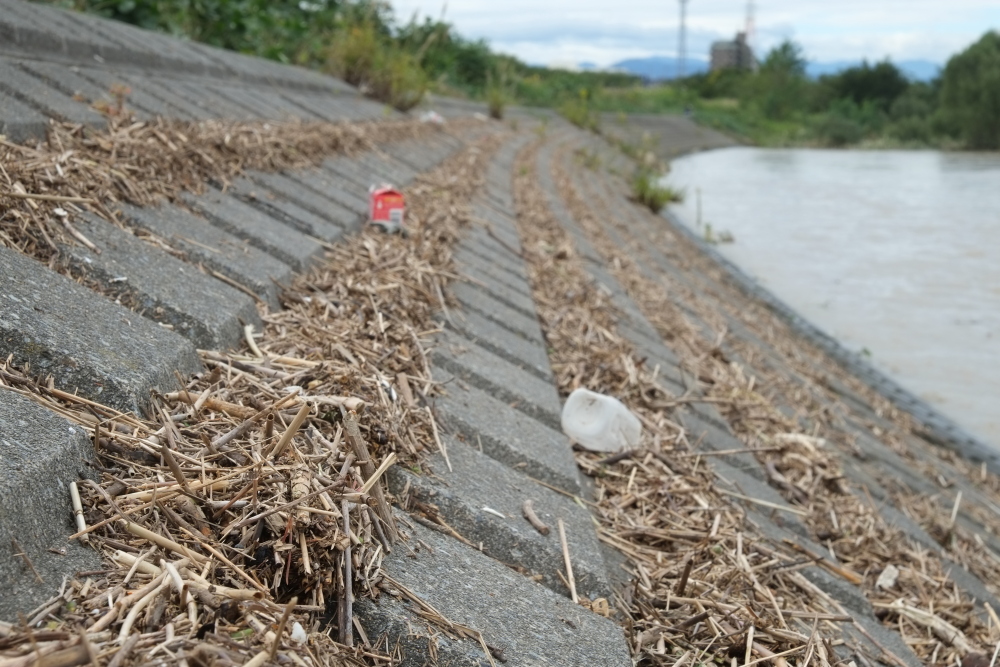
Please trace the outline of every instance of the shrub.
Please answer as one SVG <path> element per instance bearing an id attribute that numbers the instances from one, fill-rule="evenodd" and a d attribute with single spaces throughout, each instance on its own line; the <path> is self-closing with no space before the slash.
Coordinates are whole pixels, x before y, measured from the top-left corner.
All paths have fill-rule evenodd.
<path id="1" fill-rule="evenodd" d="M 499 85 L 491 83 L 486 90 L 486 100 L 490 117 L 499 120 L 503 118 L 504 109 L 506 105 L 506 94 Z"/>
<path id="2" fill-rule="evenodd" d="M 659 213 L 667 203 L 683 201 L 683 193 L 668 186 L 659 184 L 660 174 L 646 169 L 639 169 L 633 176 L 631 184 L 633 200 L 645 206 L 655 213 Z"/>
<path id="3" fill-rule="evenodd" d="M 990 31 L 974 44 L 948 61 L 942 77 L 941 106 L 946 120 L 953 129 L 972 149 L 1000 149 L 1000 33 Z"/>
<path id="4" fill-rule="evenodd" d="M 824 145 L 835 147 L 841 147 L 857 143 L 865 136 L 864 128 L 860 123 L 839 114 L 824 114 L 813 129 L 816 136 Z"/>
<path id="5" fill-rule="evenodd" d="M 563 103 L 559 108 L 559 113 L 570 122 L 578 127 L 598 133 L 600 132 L 600 124 L 597 115 L 592 112 L 589 105 L 583 100 L 571 100 Z"/>
<path id="6" fill-rule="evenodd" d="M 414 55 L 403 51 L 384 40 L 373 22 L 361 21 L 338 32 L 328 53 L 327 68 L 335 75 L 356 86 L 364 93 L 401 111 L 407 111 L 420 103 L 428 85 L 427 77 Z"/>

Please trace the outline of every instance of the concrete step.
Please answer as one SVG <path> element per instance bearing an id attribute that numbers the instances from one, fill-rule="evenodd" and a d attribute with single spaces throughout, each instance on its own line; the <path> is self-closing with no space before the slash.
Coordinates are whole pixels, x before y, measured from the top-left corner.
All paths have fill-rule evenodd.
<path id="1" fill-rule="evenodd" d="M 530 316 L 514 309 L 492 296 L 485 290 L 476 285 L 469 283 L 454 283 L 450 290 L 462 305 L 464 309 L 476 312 L 502 327 L 521 336 L 527 341 L 540 345 L 544 345 L 544 338 L 537 317 Z"/>
<path id="2" fill-rule="evenodd" d="M 93 457 L 93 445 L 81 428 L 10 389 L 0 388 L 0 537 L 0 579 L 4 592 L 0 597 L 0 619 L 16 620 L 18 613 L 31 609 L 58 589 L 65 573 L 100 569 L 100 558 L 96 552 L 76 541 L 68 542 L 66 538 L 75 531 L 70 504 L 69 483 L 88 473 L 82 461 Z M 12 539 L 16 540 L 42 580 L 38 580 L 21 557 L 15 555 Z"/>
<path id="3" fill-rule="evenodd" d="M 346 229 L 355 229 L 358 222 L 359 211 L 353 210 L 331 197 L 325 196 L 285 175 L 279 173 L 249 172 L 250 178 L 256 182 L 259 188 L 265 188 L 277 197 L 288 200 L 325 220 L 333 222 Z"/>
<path id="4" fill-rule="evenodd" d="M 82 66 L 76 69 L 80 77 L 90 81 L 101 90 L 110 92 L 115 85 L 125 85 L 129 87 L 129 93 L 126 99 L 126 108 L 134 109 L 150 116 L 157 116 L 187 120 L 192 120 L 197 118 L 185 112 L 183 107 L 178 106 L 146 92 L 144 88 L 136 85 L 128 78 L 119 74 L 114 70 L 101 68 Z"/>
<path id="5" fill-rule="evenodd" d="M 512 666 L 591 667 L 629 667 L 632 663 L 621 627 L 526 578 L 476 550 L 422 526 L 414 525 L 408 547 L 399 547 L 382 562 L 390 576 L 451 621 L 481 632 L 488 647 L 492 646 L 497 662 Z M 431 632 L 417 605 L 407 600 L 405 592 L 383 593 L 377 601 L 361 600 L 354 607 L 372 643 L 386 638 L 390 647 L 399 646 L 404 667 L 432 664 L 478 667 L 489 663 L 479 643 L 473 639 L 455 640 L 440 632 Z M 384 588 L 395 591 L 390 581 L 383 583 Z"/>
<path id="6" fill-rule="evenodd" d="M 105 294 L 113 295 L 122 303 L 150 320 L 167 325 L 201 349 L 227 349 L 239 345 L 243 337 L 243 324 L 261 325 L 253 298 L 127 232 L 87 213 L 73 222 L 81 233 L 98 247 L 100 254 L 80 245 L 61 247 L 63 259 L 76 276 L 87 282 L 96 283 Z"/>
<path id="7" fill-rule="evenodd" d="M 457 249 L 454 253 L 453 257 L 461 273 L 488 285 L 498 283 L 508 290 L 512 290 L 523 296 L 531 296 L 531 287 L 529 283 L 518 276 L 504 269 L 500 265 L 493 263 L 492 259 L 481 256 L 465 245 Z"/>
<path id="8" fill-rule="evenodd" d="M 551 382 L 542 380 L 521 365 L 515 365 L 464 337 L 446 330 L 437 337 L 431 355 L 434 365 L 442 368 L 474 386 L 556 430 L 561 429 L 560 416 L 562 407 L 556 390 Z"/>
<path id="9" fill-rule="evenodd" d="M 322 251 L 319 243 L 233 196 L 213 189 L 208 189 L 199 195 L 184 195 L 183 200 L 213 224 L 228 233 L 245 240 L 255 247 L 269 254 L 297 271 L 303 271 L 317 261 Z"/>
<path id="10" fill-rule="evenodd" d="M 19 142 L 24 142 L 30 139 L 39 140 L 45 138 L 49 120 L 39 111 L 0 89 L 0 133 L 6 136 L 10 141 Z"/>
<path id="11" fill-rule="evenodd" d="M 319 169 L 308 169 L 282 174 L 295 182 L 308 188 L 320 195 L 339 203 L 342 207 L 360 216 L 366 215 L 368 210 L 367 188 L 355 184 L 340 177 L 333 176 L 325 170 Z"/>
<path id="12" fill-rule="evenodd" d="M 477 447 L 482 446 L 482 451 L 498 461 L 523 473 L 574 494 L 581 494 L 581 483 L 569 442 L 565 435 L 528 416 L 499 399 L 477 388 L 439 367 L 432 366 L 433 377 L 447 389 L 446 395 L 435 398 L 434 405 L 446 430 L 460 436 Z"/>
<path id="13" fill-rule="evenodd" d="M 127 205 L 122 208 L 128 222 L 156 235 L 173 247 L 183 251 L 189 261 L 199 263 L 253 292 L 273 309 L 279 308 L 276 282 L 287 285 L 292 278 L 292 269 L 286 264 L 246 242 L 179 208 L 166 206 L 142 208 Z"/>
<path id="14" fill-rule="evenodd" d="M 552 372 L 545 346 L 538 342 L 531 342 L 522 336 L 497 325 L 492 321 L 470 310 L 452 312 L 450 320 L 444 323 L 449 328 L 455 330 L 474 343 L 518 366 L 525 368 L 543 380 L 552 382 Z"/>
<path id="15" fill-rule="evenodd" d="M 14 61 L 0 58 L 0 93 L 16 98 L 25 104 L 36 109 L 48 117 L 95 127 L 104 126 L 106 122 L 104 117 L 84 104 L 75 100 L 38 78 L 19 68 Z"/>
<path id="16" fill-rule="evenodd" d="M 590 598 L 603 597 L 610 599 L 611 592 L 606 569 L 590 512 L 569 498 L 540 485 L 480 452 L 476 443 L 464 443 L 447 436 L 445 440 L 452 471 L 441 455 L 434 455 L 418 473 L 396 465 L 390 472 L 389 487 L 403 507 L 433 517 L 437 515 L 452 529 L 487 555 L 511 567 L 524 569 L 523 573 L 559 594 L 569 598 L 570 592 L 557 573 L 566 574 L 556 520 L 563 519 L 574 569 L 577 594 Z M 523 517 L 523 503 L 531 499 L 534 512 L 550 530 L 544 536 Z"/>
<path id="17" fill-rule="evenodd" d="M 90 290 L 11 249 L 0 248 L 0 273 L 2 277 L 0 333 L 0 356 L 12 355 L 15 365 L 30 364 L 31 373 L 44 377 L 52 374 L 56 387 L 76 393 L 122 411 L 141 413 L 148 405 L 151 390 L 168 391 L 176 386 L 175 371 L 187 374 L 200 371 L 202 366 L 189 340 L 109 300 L 98 297 Z"/>
<path id="18" fill-rule="evenodd" d="M 343 236 L 345 230 L 352 228 L 354 217 L 346 212 L 339 217 L 321 216 L 303 208 L 293 202 L 275 195 L 271 190 L 245 178 L 239 178 L 228 184 L 226 191 L 270 216 L 307 235 L 331 243 L 335 242 Z"/>

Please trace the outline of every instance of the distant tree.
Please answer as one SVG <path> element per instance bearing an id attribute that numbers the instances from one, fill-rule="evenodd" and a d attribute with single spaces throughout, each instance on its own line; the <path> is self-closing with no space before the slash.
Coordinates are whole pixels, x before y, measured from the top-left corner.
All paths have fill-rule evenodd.
<path id="1" fill-rule="evenodd" d="M 806 92 L 808 85 L 805 75 L 806 62 L 800 46 L 791 40 L 787 40 L 769 52 L 756 75 L 746 79 L 744 100 L 759 107 L 764 114 L 773 119 L 784 120 L 804 107 L 806 100 Z"/>
<path id="2" fill-rule="evenodd" d="M 801 77 L 805 75 L 806 62 L 801 45 L 787 39 L 769 52 L 761 66 L 761 72 L 779 74 L 790 77 Z"/>
<path id="3" fill-rule="evenodd" d="M 1000 35 L 995 31 L 989 31 L 978 41 L 949 60 L 942 75 L 941 109 L 946 121 L 959 136 L 964 139 L 970 148 L 983 149 L 1000 149 Z"/>
<path id="4" fill-rule="evenodd" d="M 829 83 L 836 98 L 852 100 L 856 104 L 861 106 L 868 102 L 874 103 L 881 111 L 888 111 L 892 105 L 909 87 L 909 81 L 900 69 L 887 59 L 874 65 L 864 61 L 862 65 L 849 68 L 840 73 L 829 78 Z"/>

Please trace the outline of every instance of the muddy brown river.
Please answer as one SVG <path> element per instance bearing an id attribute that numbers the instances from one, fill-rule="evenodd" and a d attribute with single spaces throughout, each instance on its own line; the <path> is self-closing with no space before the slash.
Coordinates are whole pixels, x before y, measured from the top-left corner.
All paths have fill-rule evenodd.
<path id="1" fill-rule="evenodd" d="M 926 151 L 860 151 L 738 148 L 718 149 L 674 160 L 666 182 L 685 191 L 685 201 L 672 209 L 684 223 L 704 233 L 709 225 L 716 239 L 726 231 L 736 240 L 718 245 L 722 252 L 785 302 L 846 345 L 869 356 L 871 362 L 983 439 L 1000 449 L 1000 154 L 973 154 Z"/>

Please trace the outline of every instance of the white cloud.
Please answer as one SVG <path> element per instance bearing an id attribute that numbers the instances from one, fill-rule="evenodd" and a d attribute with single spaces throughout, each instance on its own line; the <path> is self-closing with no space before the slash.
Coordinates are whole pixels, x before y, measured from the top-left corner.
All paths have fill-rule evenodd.
<path id="1" fill-rule="evenodd" d="M 757 51 L 765 51 L 789 36 L 801 43 L 809 59 L 823 61 L 867 58 L 922 59 L 942 62 L 992 28 L 1000 30 L 1000 3 L 993 0 L 862 0 L 756 0 Z M 667 0 L 549 0 L 511 0 L 502 3 L 479 0 L 449 0 L 445 16 L 465 37 L 486 39 L 495 48 L 534 63 L 591 61 L 604 66 L 624 58 L 677 54 L 678 3 Z M 688 55 L 706 58 L 711 41 L 730 37 L 745 24 L 746 3 L 742 0 L 691 0 L 688 5 Z M 406 20 L 415 12 L 438 18 L 442 10 L 441 0 L 396 0 L 397 17 Z"/>

